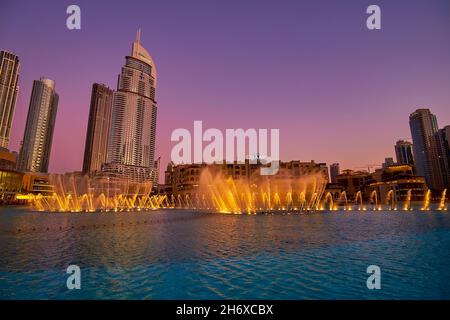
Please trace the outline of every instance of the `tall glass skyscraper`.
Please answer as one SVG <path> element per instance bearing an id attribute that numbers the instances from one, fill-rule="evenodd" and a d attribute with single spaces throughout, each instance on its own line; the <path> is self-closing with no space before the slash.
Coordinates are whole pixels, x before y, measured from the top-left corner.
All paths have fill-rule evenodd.
<path id="1" fill-rule="evenodd" d="M 425 177 L 428 187 L 435 190 L 442 190 L 445 186 L 444 173 L 441 167 L 440 157 L 443 155 L 440 152 L 436 137 L 438 130 L 438 126 L 436 116 L 431 113 L 429 109 L 419 109 L 410 114 L 409 121 L 413 143 L 414 158 L 417 174 Z"/>
<path id="2" fill-rule="evenodd" d="M 83 166 L 83 173 L 89 174 L 100 171 L 107 158 L 107 151 L 108 139 L 111 121 L 113 95 L 113 91 L 109 88 L 100 84 L 94 83 L 92 89 L 90 108 L 88 126 L 87 130 L 85 148 Z"/>
<path id="3" fill-rule="evenodd" d="M 17 55 L 3 50 L 1 50 L 0 53 L 0 147 L 8 148 L 11 128 L 16 102 L 18 91 L 18 84 L 19 68 L 20 64 Z"/>
<path id="4" fill-rule="evenodd" d="M 157 77 L 155 64 L 150 55 L 140 42 L 140 30 L 132 46 L 131 56 L 126 57 L 125 65 L 119 76 L 117 90 L 114 95 L 112 118 L 108 149 L 108 163 L 104 166 L 103 170 L 134 181 L 147 181 L 154 180 L 156 170 L 154 161 L 157 106 L 155 96 Z"/>
<path id="5" fill-rule="evenodd" d="M 33 86 L 26 123 L 24 135 L 20 152 L 18 165 L 18 169 L 22 171 L 39 172 L 47 172 L 48 168 L 54 130 L 58 101 L 59 97 L 55 90 L 55 81 L 48 79 L 42 78 L 39 80 L 35 80 Z"/>

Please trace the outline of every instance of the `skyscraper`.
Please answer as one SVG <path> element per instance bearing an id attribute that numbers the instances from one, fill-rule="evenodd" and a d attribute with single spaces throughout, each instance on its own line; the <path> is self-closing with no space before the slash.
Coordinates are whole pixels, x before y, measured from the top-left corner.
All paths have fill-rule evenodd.
<path id="1" fill-rule="evenodd" d="M 447 126 L 442 129 L 439 129 L 435 136 L 437 146 L 438 150 L 439 163 L 441 168 L 442 176 L 443 174 L 444 188 L 450 188 L 450 126 Z"/>
<path id="2" fill-rule="evenodd" d="M 407 164 L 412 165 L 414 164 L 413 155 L 413 147 L 412 143 L 409 142 L 404 140 L 398 140 L 395 145 L 395 150 L 397 163 L 400 164 Z"/>
<path id="3" fill-rule="evenodd" d="M 108 162 L 102 170 L 133 181 L 147 181 L 155 179 L 154 169 L 155 138 L 157 107 L 155 96 L 157 77 L 155 64 L 150 55 L 140 42 L 140 30 L 132 46 L 131 56 L 126 56 L 126 62 L 119 76 L 117 90 L 114 94 L 112 117 L 108 149 Z"/>
<path id="4" fill-rule="evenodd" d="M 430 189 L 441 190 L 444 188 L 445 183 L 439 158 L 439 150 L 436 135 L 438 131 L 438 126 L 436 116 L 431 113 L 429 109 L 419 109 L 410 114 L 409 120 L 414 149 L 413 148 L 415 165 L 417 174 L 425 177 L 427 184 Z"/>
<path id="5" fill-rule="evenodd" d="M 330 171 L 331 183 L 337 183 L 337 177 L 340 173 L 340 168 L 339 163 L 334 163 L 330 165 Z"/>
<path id="6" fill-rule="evenodd" d="M 23 171 L 38 172 L 47 172 L 49 161 L 58 102 L 59 97 L 55 90 L 55 81 L 48 79 L 42 78 L 39 80 L 34 80 L 27 118 L 24 135 L 20 152 L 18 165 L 18 169 Z"/>
<path id="7" fill-rule="evenodd" d="M 10 133 L 15 107 L 18 91 L 18 84 L 19 68 L 20 64 L 17 55 L 3 50 L 1 50 L 0 53 L 0 147 L 8 148 Z"/>
<path id="8" fill-rule="evenodd" d="M 88 125 L 86 137 L 83 166 L 83 173 L 93 173 L 101 170 L 102 164 L 106 163 L 107 159 L 107 149 L 109 132 L 110 128 L 113 96 L 113 91 L 109 88 L 101 84 L 94 83 L 92 89 Z"/>

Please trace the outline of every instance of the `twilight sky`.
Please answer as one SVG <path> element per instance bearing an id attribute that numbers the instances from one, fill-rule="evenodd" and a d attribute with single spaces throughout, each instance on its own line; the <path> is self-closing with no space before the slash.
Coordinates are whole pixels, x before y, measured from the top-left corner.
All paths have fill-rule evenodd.
<path id="1" fill-rule="evenodd" d="M 440 128 L 450 123 L 450 0 L 394 1 L 367 0 L 289 1 L 234 0 L 220 1 L 179 0 L 113 1 L 43 1 L 0 1 L 0 48 L 18 53 L 21 62 L 19 95 L 12 130 L 10 149 L 18 150 L 23 134 L 33 80 L 45 76 L 55 80 L 60 99 L 50 164 L 50 172 L 81 171 L 92 82 L 99 82 L 116 89 L 117 78 L 138 28 L 142 28 L 141 42 L 149 51 L 157 64 L 158 78 L 157 99 L 158 103 L 157 152 L 165 166 L 170 157 L 172 131 L 177 128 L 192 129 L 194 120 L 202 120 L 204 128 L 280 128 L 281 160 L 296 159 L 305 161 L 340 162 L 342 168 L 352 168 L 382 162 L 385 157 L 394 156 L 393 146 L 398 138 L 410 138 L 408 115 L 418 107 L 428 107 L 437 115 Z M 380 5 L 382 13 L 382 31 L 371 31 L 366 28 L 366 8 L 371 4 Z M 74 3 L 81 7 L 82 29 L 71 31 L 66 28 L 66 7 Z"/>

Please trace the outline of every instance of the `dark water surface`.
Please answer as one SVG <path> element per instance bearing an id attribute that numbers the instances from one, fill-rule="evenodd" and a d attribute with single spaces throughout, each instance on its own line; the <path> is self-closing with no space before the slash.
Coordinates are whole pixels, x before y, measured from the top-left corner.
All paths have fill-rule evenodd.
<path id="1" fill-rule="evenodd" d="M 171 210 L 130 213 L 39 213 L 11 208 L 0 208 L 0 298 L 5 299 L 283 299 L 450 299 L 450 212 L 339 212 L 296 215 L 229 215 Z M 68 290 L 66 268 L 74 263 L 81 268 L 81 290 Z M 381 290 L 367 290 L 368 265 L 378 265 L 381 269 Z"/>

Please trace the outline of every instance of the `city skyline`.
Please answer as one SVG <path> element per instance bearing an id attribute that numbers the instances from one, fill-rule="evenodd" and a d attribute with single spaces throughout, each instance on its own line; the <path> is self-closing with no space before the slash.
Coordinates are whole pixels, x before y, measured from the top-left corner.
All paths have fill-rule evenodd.
<path id="1" fill-rule="evenodd" d="M 112 38 L 106 33 L 101 45 L 92 46 L 93 58 L 98 67 L 82 69 L 79 64 L 86 55 L 79 46 L 90 43 L 98 34 L 89 15 L 79 33 L 71 33 L 61 25 L 61 30 L 55 30 L 57 36 L 56 42 L 66 43 L 64 37 L 68 36 L 71 50 L 80 54 L 68 61 L 64 58 L 73 56 L 67 51 L 54 57 L 57 66 L 64 71 L 64 76 L 53 77 L 58 83 L 61 100 L 50 167 L 51 172 L 81 171 L 89 105 L 89 89 L 93 82 L 101 82 L 113 87 L 116 72 L 131 37 L 140 25 L 144 31 L 143 39 L 163 72 L 158 100 L 164 106 L 159 111 L 156 156 L 163 156 L 163 170 L 170 156 L 170 133 L 174 128 L 191 126 L 193 120 L 203 119 L 207 127 L 280 127 L 281 159 L 313 159 L 331 164 L 337 162 L 344 168 L 353 168 L 375 162 L 381 163 L 384 158 L 395 156 L 393 144 L 400 139 L 411 139 L 406 118 L 414 109 L 430 107 L 440 120 L 441 126 L 450 123 L 448 104 L 450 98 L 445 90 L 450 83 L 450 63 L 441 59 L 450 49 L 438 39 L 447 35 L 445 27 L 448 22 L 439 19 L 429 20 L 423 10 L 430 13 L 449 6 L 445 3 L 426 9 L 422 4 L 414 2 L 408 18 L 423 16 L 420 26 L 428 25 L 425 31 L 415 34 L 432 46 L 426 52 L 414 46 L 414 39 L 402 39 L 411 51 L 391 45 L 396 58 L 403 54 L 407 62 L 397 69 L 387 71 L 387 67 L 399 61 L 382 52 L 373 55 L 369 52 L 374 46 L 397 40 L 397 34 L 369 34 L 357 18 L 358 7 L 336 6 L 336 12 L 348 17 L 350 22 L 334 21 L 348 32 L 351 24 L 353 38 L 345 37 L 345 49 L 330 40 L 335 36 L 342 36 L 339 31 L 329 31 L 329 21 L 321 21 L 322 27 L 307 19 L 287 20 L 294 25 L 295 35 L 300 35 L 302 26 L 316 27 L 325 40 L 316 42 L 309 38 L 306 43 L 314 45 L 314 50 L 303 52 L 296 44 L 292 48 L 299 55 L 294 65 L 290 55 L 283 65 L 279 60 L 264 59 L 270 69 L 268 82 L 274 87 L 269 90 L 259 79 L 254 86 L 249 83 L 264 74 L 261 59 L 273 56 L 280 58 L 278 51 L 270 47 L 267 52 L 261 52 L 262 39 L 256 38 L 252 46 L 244 46 L 248 51 L 243 57 L 254 57 L 257 63 L 250 63 L 245 67 L 238 54 L 243 52 L 234 47 L 227 54 L 229 62 L 219 53 L 216 59 L 205 58 L 204 54 L 218 53 L 209 47 L 201 46 L 197 50 L 201 58 L 193 57 L 194 45 L 212 33 L 201 32 L 194 37 L 195 43 L 187 43 L 179 38 L 181 30 L 174 28 L 167 31 L 185 46 L 188 55 L 181 58 L 163 52 L 178 42 L 164 42 L 164 32 L 156 33 L 153 23 L 141 24 L 130 23 Z M 24 49 L 34 41 L 17 42 L 1 30 L 2 48 L 16 52 L 22 61 L 19 94 L 13 126 L 11 149 L 17 151 L 23 129 L 30 84 L 26 82 L 46 58 L 42 56 L 51 49 L 60 51 L 61 47 L 35 50 L 35 62 Z M 330 56 L 321 49 L 336 50 L 340 61 L 347 65 L 349 58 L 356 58 L 356 66 L 349 69 L 353 74 L 342 79 L 345 84 L 351 85 L 367 77 L 359 86 L 357 91 L 352 88 L 350 95 L 337 80 L 344 70 L 329 61 Z M 391 15 L 403 15 L 397 6 L 383 3 L 385 23 L 396 31 L 403 28 Z M 314 68 L 309 67 L 314 52 L 320 52 L 325 66 Z M 320 94 L 309 94 L 304 92 L 305 87 L 318 89 L 317 85 L 321 80 L 320 91 L 332 97 L 324 100 Z M 238 16 L 238 23 L 249 36 L 254 30 L 245 23 L 244 16 Z M 229 81 L 236 70 L 225 70 L 220 65 L 230 67 L 235 61 L 241 76 Z M 83 82 L 83 88 L 67 89 L 71 78 Z M 99 7 L 80 2 L 85 11 L 98 14 Z M 226 35 L 219 29 L 226 22 L 221 20 L 212 26 L 220 38 Z M 52 18 L 40 28 L 56 27 L 57 21 Z M 291 47 L 285 38 L 275 43 L 285 49 Z M 347 50 L 361 45 L 362 53 L 352 54 Z M 276 103 L 277 117 L 270 116 L 270 106 Z M 263 11 L 255 22 L 255 26 L 262 28 Z M 295 80 L 284 82 L 284 87 L 277 86 L 274 79 Z M 292 32 L 275 24 L 274 32 Z M 412 74 L 429 74 L 427 82 Z M 411 71 L 410 59 L 421 57 Z M 57 69 L 47 70 L 40 69 L 40 74 L 55 73 Z M 425 40 L 427 32 L 434 32 L 434 39 Z M 158 9 L 167 14 L 171 7 L 162 6 Z M 217 86 L 222 83 L 220 77 L 228 81 L 219 91 Z M 113 5 L 112 15 L 118 14 L 119 6 Z M 242 45 L 244 38 L 237 36 L 236 40 Z M 57 10 L 63 5 L 53 5 L 51 10 Z M 292 73 L 286 69 L 288 65 L 295 68 Z M 234 41 L 226 36 L 224 44 Z M 307 71 L 303 77 L 298 73 L 303 69 Z M 218 39 L 212 37 L 212 43 L 219 44 Z M 257 94 L 265 90 L 271 93 L 271 97 L 264 93 Z M 10 3 L 8 9 L 14 11 L 15 7 Z M 392 77 L 403 81 L 391 82 Z M 331 107 L 330 98 L 337 107 Z M 222 106 L 211 111 L 214 105 Z M 380 86 L 380 80 L 388 80 Z M 428 63 L 430 57 L 437 58 Z M 275 40 L 269 32 L 270 39 Z"/>

